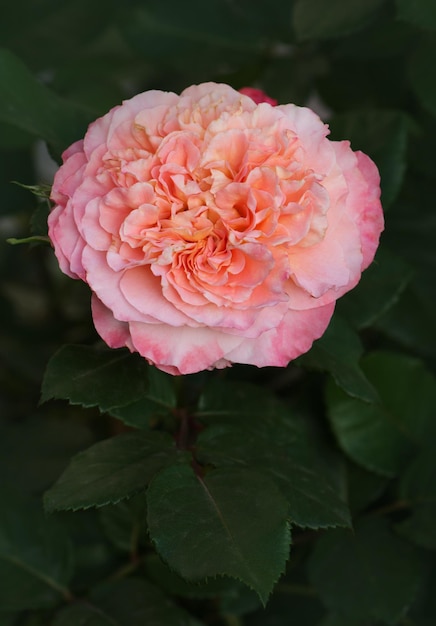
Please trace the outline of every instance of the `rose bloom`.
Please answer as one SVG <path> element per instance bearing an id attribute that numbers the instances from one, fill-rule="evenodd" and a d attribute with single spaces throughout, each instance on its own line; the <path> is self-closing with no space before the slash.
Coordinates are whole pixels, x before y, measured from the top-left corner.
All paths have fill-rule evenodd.
<path id="1" fill-rule="evenodd" d="M 63 164 L 55 176 L 51 198 L 55 205 L 49 217 L 49 234 L 62 271 L 87 283 L 92 291 L 92 312 L 96 330 L 111 348 L 126 346 L 162 370 L 174 374 L 184 374 L 241 363 L 261 366 L 284 366 L 309 349 L 327 328 L 337 299 L 357 284 L 363 271 L 373 259 L 383 225 L 378 170 L 372 161 L 361 152 L 352 152 L 348 141 L 335 142 L 327 139 L 328 129 L 313 111 L 290 104 L 273 106 L 268 102 L 259 103 L 224 84 L 207 83 L 189 87 L 180 94 L 152 90 L 135 96 L 90 125 L 84 138 L 63 153 Z"/>

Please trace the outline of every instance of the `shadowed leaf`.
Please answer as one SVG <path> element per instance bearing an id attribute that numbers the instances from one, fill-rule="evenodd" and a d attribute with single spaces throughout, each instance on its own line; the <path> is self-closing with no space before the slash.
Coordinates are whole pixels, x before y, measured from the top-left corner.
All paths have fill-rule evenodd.
<path id="1" fill-rule="evenodd" d="M 131 432 L 98 443 L 73 458 L 70 464 L 55 484 L 45 495 L 45 506 L 48 511 L 87 508 L 93 506 L 100 506 L 110 503 L 115 503 L 145 488 L 156 472 L 173 463 L 177 463 L 186 459 L 187 453 L 178 452 L 172 439 L 167 433 L 151 432 Z"/>
<path id="2" fill-rule="evenodd" d="M 168 468 L 157 475 L 150 485 L 147 494 L 149 533 L 161 557 L 180 575 L 187 580 L 198 580 L 219 575 L 226 575 L 239 579 L 257 592 L 261 599 L 265 603 L 275 583 L 283 572 L 289 551 L 290 535 L 287 520 L 287 503 L 273 483 L 260 474 L 242 469 L 219 469 L 208 472 L 203 478 L 196 475 L 188 465 Z"/>

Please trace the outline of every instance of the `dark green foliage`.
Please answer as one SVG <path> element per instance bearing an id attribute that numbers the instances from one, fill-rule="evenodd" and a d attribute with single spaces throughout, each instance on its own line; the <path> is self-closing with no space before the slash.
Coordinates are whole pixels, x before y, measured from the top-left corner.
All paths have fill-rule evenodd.
<path id="1" fill-rule="evenodd" d="M 416 0 L 412 3 L 405 0 L 396 0 L 399 18 L 428 30 L 436 30 L 436 8 L 434 4 L 428 0 Z"/>
<path id="2" fill-rule="evenodd" d="M 398 530 L 416 544 L 431 549 L 436 549 L 436 530 L 434 522 L 436 511 L 436 461 L 433 448 L 431 447 L 424 450 L 413 460 L 404 473 L 399 485 L 399 497 L 410 510 L 409 516 L 398 525 Z"/>
<path id="3" fill-rule="evenodd" d="M 327 607 L 351 619 L 363 619 L 376 618 L 391 623 L 397 623 L 401 616 L 414 600 L 424 574 L 424 564 L 412 547 L 391 533 L 384 521 L 371 518 L 364 518 L 356 525 L 354 532 L 339 530 L 332 531 L 318 540 L 308 564 L 309 576 Z"/>
<path id="4" fill-rule="evenodd" d="M 304 366 L 325 370 L 330 372 L 338 385 L 351 396 L 369 402 L 377 402 L 378 398 L 376 391 L 359 367 L 359 363 L 363 350 L 359 337 L 340 317 L 335 316 L 324 335 L 316 342 L 307 354 L 300 357 L 299 361 Z"/>
<path id="5" fill-rule="evenodd" d="M 299 40 L 312 40 L 334 38 L 348 34 L 363 28 L 374 15 L 379 7 L 383 4 L 383 0 L 355 0 L 345 3 L 340 0 L 335 0 L 327 5 L 321 0 L 296 0 L 294 6 L 294 27 Z"/>
<path id="6" fill-rule="evenodd" d="M 71 545 L 63 527 L 53 519 L 47 520 L 38 502 L 7 492 L 2 492 L 2 501 L 8 504 L 0 510 L 0 574 L 2 582 L 0 590 L 0 605 L 3 611 L 14 611 L 55 606 L 63 599 L 71 597 L 67 587 L 72 574 L 72 556 Z"/>
<path id="7" fill-rule="evenodd" d="M 75 140 L 79 139 L 90 119 L 79 109 L 58 97 L 38 81 L 16 57 L 7 50 L 0 50 L 0 120 L 42 138 L 52 145 L 59 152 Z"/>
<path id="8" fill-rule="evenodd" d="M 334 116 L 329 123 L 332 139 L 338 140 L 349 139 L 354 150 L 361 150 L 370 156 L 378 166 L 381 178 L 382 198 L 383 207 L 386 211 L 398 195 L 404 178 L 406 163 L 406 154 L 408 133 L 411 129 L 411 122 L 402 111 L 376 110 L 355 111 Z"/>
<path id="9" fill-rule="evenodd" d="M 260 395 L 254 387 L 239 385 L 234 387 L 234 396 L 225 395 L 223 384 L 216 384 L 206 389 L 201 401 L 202 414 L 207 412 L 211 425 L 197 439 L 196 454 L 199 461 L 219 467 L 240 468 L 255 467 L 275 482 L 288 502 L 290 519 L 298 526 L 316 528 L 351 524 L 345 499 L 344 480 L 345 476 L 343 464 L 332 449 L 317 436 L 303 418 L 296 416 L 285 406 L 280 404 L 264 392 Z M 230 414 L 232 408 L 232 397 L 239 397 L 239 403 L 251 411 L 246 417 L 241 409 L 230 421 L 225 413 L 226 403 Z M 233 387 L 226 386 L 228 392 Z"/>
<path id="10" fill-rule="evenodd" d="M 332 384 L 327 387 L 328 411 L 332 426 L 340 445 L 352 459 L 369 469 L 388 476 L 395 476 L 402 470 L 406 461 L 422 446 L 433 440 L 436 426 L 434 419 L 436 408 L 436 382 L 434 376 L 428 372 L 420 361 L 391 353 L 374 353 L 364 359 L 363 368 L 369 379 L 376 384 L 381 401 L 375 404 L 366 403 L 348 396 Z"/>
<path id="11" fill-rule="evenodd" d="M 4 4 L 0 24 L 0 327 L 0 626 L 433 626 L 436 620 L 436 457 L 433 450 L 436 433 L 436 214 L 435 210 L 436 134 L 436 12 L 434 0 L 260 0 L 167 1 L 21 0 Z M 372 157 L 380 171 L 386 226 L 377 255 L 357 287 L 338 301 L 332 324 L 307 354 L 286 369 L 242 367 L 178 378 L 162 373 L 126 350 L 107 350 L 98 341 L 90 319 L 88 288 L 61 275 L 46 242 L 49 186 L 55 164 L 35 159 L 36 140 L 44 141 L 55 160 L 74 141 L 82 138 L 88 123 L 124 99 L 149 88 L 175 91 L 208 80 L 262 88 L 274 99 L 318 108 L 335 141 L 346 140 Z"/>
<path id="12" fill-rule="evenodd" d="M 89 602 L 73 605 L 60 612 L 54 622 L 53 626 L 76 626 L 80 624 L 92 626 L 201 626 L 201 622 L 191 617 L 184 611 L 170 602 L 157 588 L 139 579 L 132 578 L 104 585 L 94 591 Z"/>
<path id="13" fill-rule="evenodd" d="M 397 303 L 402 293 L 410 282 L 413 276 L 413 270 L 399 257 L 391 253 L 387 247 L 382 247 L 377 253 L 374 261 L 365 272 L 359 284 L 350 292 L 340 299 L 337 305 L 337 312 L 344 318 L 356 329 L 363 329 L 371 326 Z"/>

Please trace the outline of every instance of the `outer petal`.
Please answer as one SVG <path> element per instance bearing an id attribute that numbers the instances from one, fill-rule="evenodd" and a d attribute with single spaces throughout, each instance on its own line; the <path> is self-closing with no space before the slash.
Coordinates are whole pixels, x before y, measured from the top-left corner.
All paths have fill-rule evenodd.
<path id="1" fill-rule="evenodd" d="M 83 145 L 83 141 L 78 141 L 63 153 L 64 165 L 56 172 L 52 188 L 51 199 L 56 203 L 64 205 L 68 199 L 73 195 L 83 176 L 83 169 L 86 163 L 86 158 L 82 149 Z"/>
<path id="2" fill-rule="evenodd" d="M 240 343 L 244 341 L 242 337 L 235 335 L 227 335 L 218 330 L 207 328 L 193 328 L 185 327 L 177 328 L 165 325 L 151 325 L 132 322 L 130 326 L 131 338 L 135 349 L 143 356 L 159 368 L 167 371 L 168 366 L 176 368 L 178 374 L 189 374 L 216 367 L 217 363 L 221 367 L 225 364 L 230 366 L 230 361 L 226 359 L 227 354 L 236 348 Z"/>
<path id="3" fill-rule="evenodd" d="M 56 256 L 62 271 L 72 278 L 80 278 L 85 281 L 85 272 L 81 261 L 81 257 L 84 247 L 84 243 L 76 226 L 71 208 L 59 205 L 53 209 L 49 217 L 49 228 L 48 232 L 51 241 L 54 246 Z"/>
<path id="4" fill-rule="evenodd" d="M 322 336 L 326 329 L 334 312 L 334 302 L 324 306 L 305 311 L 288 311 L 279 325 L 265 332 L 256 339 L 246 339 L 237 347 L 231 351 L 226 353 L 225 358 L 232 362 L 237 363 L 251 364 L 259 367 L 270 366 L 286 366 L 292 360 L 308 351 L 315 340 Z"/>
<path id="5" fill-rule="evenodd" d="M 112 312 L 93 294 L 91 302 L 93 320 L 96 330 L 108 345 L 109 347 L 114 348 L 128 347 L 132 351 L 134 351 L 130 336 L 129 327 L 128 323 L 119 321 L 115 319 Z"/>
<path id="6" fill-rule="evenodd" d="M 349 146 L 349 142 L 330 142 L 335 154 L 336 167 L 323 183 L 329 192 L 332 203 L 327 215 L 328 225 L 324 239 L 316 245 L 306 248 L 295 247 L 290 253 L 290 262 L 297 286 L 289 284 L 288 287 L 291 298 L 291 306 L 298 309 L 310 308 L 315 305 L 308 296 L 314 296 L 319 307 L 336 300 L 356 285 L 360 279 L 362 272 L 373 259 L 383 225 L 383 213 L 379 198 L 380 192 L 378 171 L 371 159 L 361 153 L 354 153 Z"/>
<path id="7" fill-rule="evenodd" d="M 359 215 L 359 228 L 360 232 L 363 257 L 362 270 L 366 269 L 373 259 L 379 243 L 380 235 L 384 227 L 384 220 L 382 207 L 380 201 L 380 178 L 378 170 L 374 163 L 368 156 L 361 152 L 356 153 L 360 172 L 366 183 L 366 189 L 362 196 Z"/>

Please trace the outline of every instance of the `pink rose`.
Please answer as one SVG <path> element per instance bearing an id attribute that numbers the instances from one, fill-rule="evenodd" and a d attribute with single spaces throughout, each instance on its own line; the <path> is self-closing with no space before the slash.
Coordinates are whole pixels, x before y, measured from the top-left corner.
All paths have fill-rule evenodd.
<path id="1" fill-rule="evenodd" d="M 91 124 L 84 139 L 73 144 L 63 155 L 64 162 L 55 177 L 51 196 L 55 206 L 49 217 L 49 234 L 62 271 L 88 283 L 93 293 L 92 312 L 97 331 L 110 347 L 127 346 L 167 373 L 182 374 L 241 363 L 263 366 L 283 366 L 309 349 L 314 341 L 323 334 L 333 313 L 335 301 L 358 283 L 362 272 L 373 259 L 383 225 L 378 172 L 373 162 L 364 154 L 352 151 L 348 143 L 327 140 L 328 129 L 311 110 L 290 104 L 274 107 L 267 103 L 258 104 L 226 85 L 210 83 L 189 87 L 179 95 L 154 90 L 139 94 Z"/>
<path id="2" fill-rule="evenodd" d="M 274 106 L 277 105 L 277 100 L 270 97 L 261 90 L 256 88 L 250 87 L 243 87 L 238 92 L 248 96 L 257 104 L 264 102 L 266 102 Z"/>

